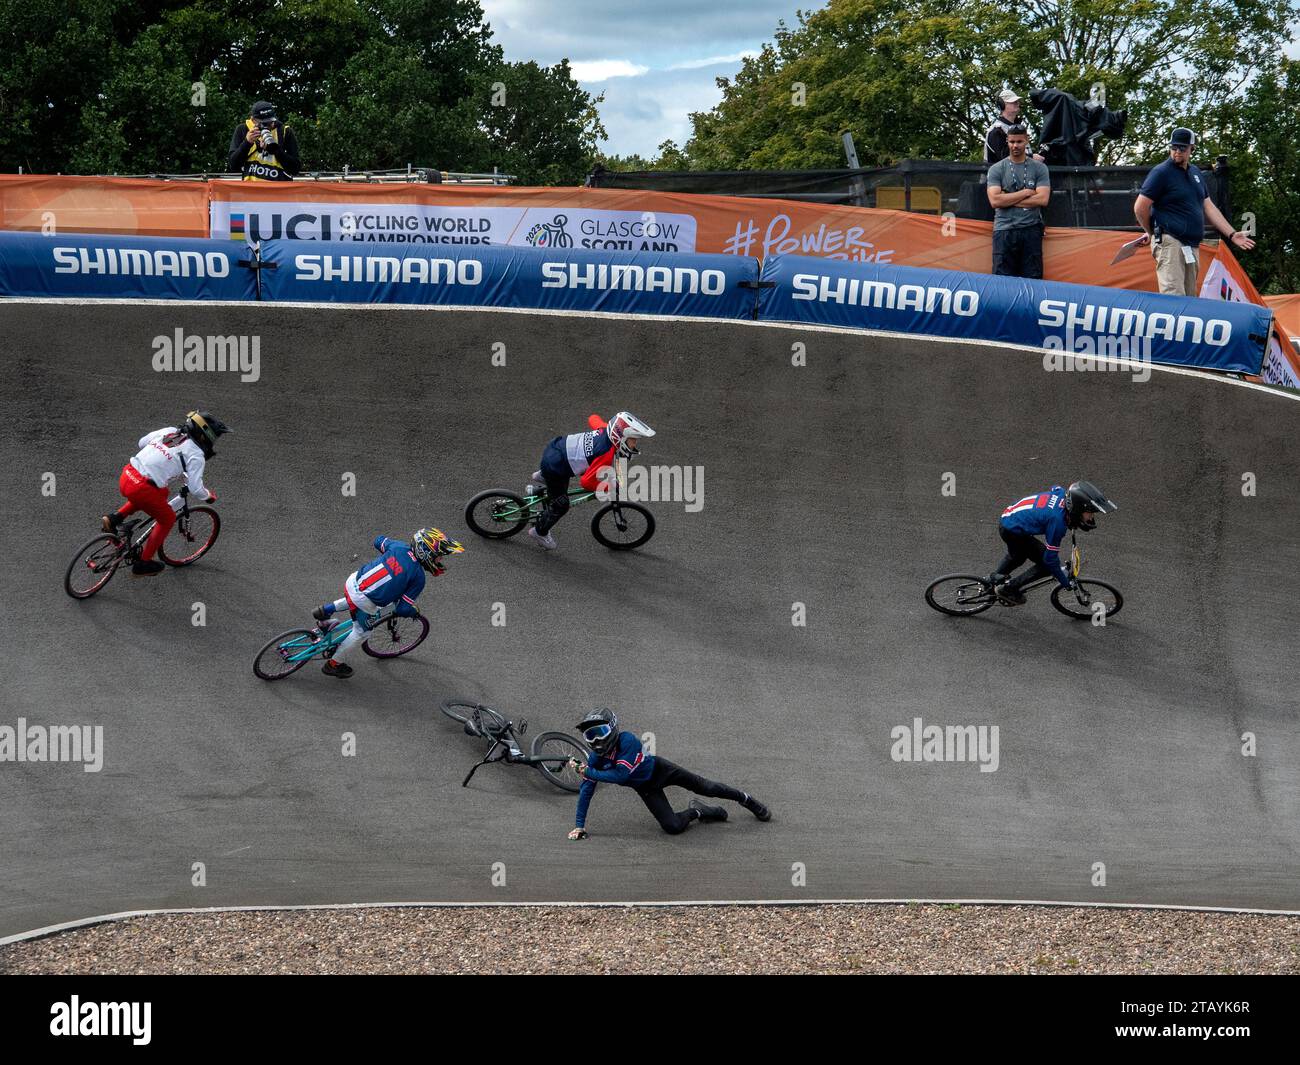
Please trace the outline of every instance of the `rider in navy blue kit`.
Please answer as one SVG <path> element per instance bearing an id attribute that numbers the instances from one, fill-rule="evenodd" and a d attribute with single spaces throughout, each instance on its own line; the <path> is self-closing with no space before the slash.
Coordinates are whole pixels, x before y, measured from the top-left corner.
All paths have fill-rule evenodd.
<path id="1" fill-rule="evenodd" d="M 420 613 L 416 602 L 426 584 L 425 573 L 440 576 L 446 571 L 440 560 L 449 554 L 462 553 L 464 549 L 460 542 L 450 540 L 437 528 L 423 528 L 414 534 L 410 543 L 380 534 L 373 540 L 374 548 L 382 553 L 346 578 L 343 598 L 317 606 L 312 616 L 323 625 L 336 613 L 348 612 L 354 626 L 322 668 L 323 673 L 342 679 L 352 676 L 353 670 L 342 658 L 364 640 L 388 607 L 396 616 L 413 617 Z"/>
<path id="2" fill-rule="evenodd" d="M 638 794 L 665 832 L 675 835 L 684 831 L 695 821 L 726 821 L 728 812 L 723 808 L 694 800 L 681 812 L 674 811 L 664 792 L 668 786 L 678 786 L 697 795 L 727 799 L 745 807 L 760 821 L 769 821 L 772 815 L 766 806 L 748 794 L 730 786 L 705 779 L 661 757 L 646 755 L 638 738 L 631 732 L 619 731 L 617 716 L 605 707 L 591 712 L 576 726 L 595 753 L 581 771 L 584 780 L 579 793 L 574 829 L 569 834 L 570 840 L 587 838 L 585 823 L 590 802 L 599 782 L 629 787 Z"/>
<path id="3" fill-rule="evenodd" d="M 1057 485 L 1016 501 L 1004 509 L 999 525 L 999 534 L 1007 549 L 1007 554 L 989 580 L 1002 600 L 1016 606 L 1026 601 L 1022 590 L 1024 586 L 1050 574 L 1064 587 L 1071 585 L 1071 577 L 1060 561 L 1059 551 L 1065 532 L 1075 529 L 1090 531 L 1096 527 L 1095 515 L 1113 512 L 1118 507 L 1089 481 L 1075 481 L 1067 489 Z M 1025 562 L 1032 559 L 1035 565 L 1017 577 L 1010 578 L 1010 574 Z"/>

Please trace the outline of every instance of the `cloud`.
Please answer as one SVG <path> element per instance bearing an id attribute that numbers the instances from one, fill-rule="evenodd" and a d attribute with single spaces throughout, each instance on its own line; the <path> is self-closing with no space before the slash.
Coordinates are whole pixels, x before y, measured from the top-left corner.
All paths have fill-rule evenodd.
<path id="1" fill-rule="evenodd" d="M 571 63 L 571 69 L 574 79 L 580 82 L 601 82 L 620 77 L 636 77 L 647 73 L 650 68 L 619 59 L 611 60 L 579 60 Z"/>
<path id="2" fill-rule="evenodd" d="M 576 80 L 591 93 L 605 95 L 598 111 L 609 135 L 601 150 L 611 154 L 657 155 L 658 145 L 668 138 L 682 144 L 690 135 L 689 113 L 709 110 L 722 99 L 715 77 L 737 73 L 742 60 L 773 38 L 779 21 L 795 26 L 798 0 L 653 0 L 480 0 L 494 37 L 510 61 L 532 60 L 547 66 L 567 57 Z"/>
<path id="3" fill-rule="evenodd" d="M 665 68 L 670 71 L 699 69 L 712 66 L 725 65 L 731 66 L 740 63 L 743 59 L 756 56 L 760 54 L 757 49 L 749 49 L 730 55 L 715 56 L 673 64 Z"/>

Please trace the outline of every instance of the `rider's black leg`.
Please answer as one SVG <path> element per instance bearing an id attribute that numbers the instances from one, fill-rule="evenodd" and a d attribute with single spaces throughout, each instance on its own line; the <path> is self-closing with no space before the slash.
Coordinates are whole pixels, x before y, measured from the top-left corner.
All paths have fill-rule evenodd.
<path id="1" fill-rule="evenodd" d="M 1051 573 L 1050 568 L 1045 565 L 1044 558 L 1046 551 L 1045 545 L 1035 537 L 1024 534 L 1013 534 L 1023 537 L 1023 547 L 1028 558 L 1033 560 L 1035 565 L 1007 582 L 1009 586 L 1017 590 Z"/>
<path id="2" fill-rule="evenodd" d="M 536 523 L 536 530 L 539 535 L 545 536 L 570 508 L 569 491 L 570 477 L 554 477 L 547 475 L 545 479 L 549 501 Z"/>

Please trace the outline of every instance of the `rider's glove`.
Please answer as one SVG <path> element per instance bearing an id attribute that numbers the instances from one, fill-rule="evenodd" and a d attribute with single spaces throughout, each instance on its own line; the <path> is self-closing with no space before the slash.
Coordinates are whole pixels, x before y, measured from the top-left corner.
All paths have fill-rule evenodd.
<path id="1" fill-rule="evenodd" d="M 216 502 L 217 498 L 217 494 L 209 488 L 207 502 L 212 503 Z"/>

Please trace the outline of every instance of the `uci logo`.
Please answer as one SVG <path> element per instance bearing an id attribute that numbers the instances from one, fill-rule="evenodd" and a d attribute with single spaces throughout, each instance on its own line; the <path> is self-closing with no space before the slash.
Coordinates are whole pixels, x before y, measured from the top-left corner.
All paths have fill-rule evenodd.
<path id="1" fill-rule="evenodd" d="M 245 228 L 246 238 L 250 241 L 269 239 L 317 239 L 327 241 L 332 239 L 331 218 L 330 214 L 298 213 L 285 218 L 278 211 L 268 214 L 250 211 L 246 213 Z"/>

